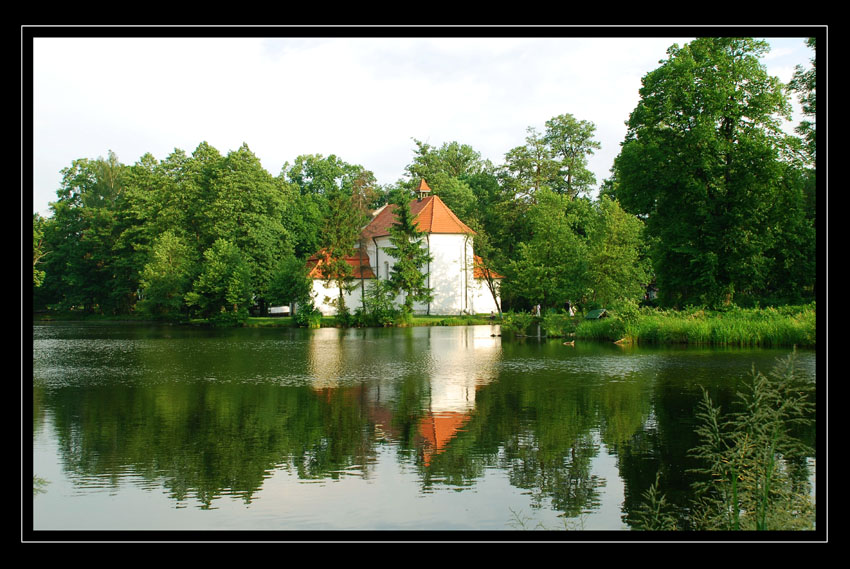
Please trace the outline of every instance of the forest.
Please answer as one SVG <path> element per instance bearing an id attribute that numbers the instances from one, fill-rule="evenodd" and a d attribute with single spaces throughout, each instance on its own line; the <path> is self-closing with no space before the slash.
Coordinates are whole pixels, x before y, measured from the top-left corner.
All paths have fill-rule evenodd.
<path id="1" fill-rule="evenodd" d="M 353 253 L 358 233 L 372 212 L 388 202 L 405 202 L 421 179 L 475 232 L 475 253 L 488 268 L 504 276 L 500 290 L 503 310 L 525 311 L 536 305 L 560 311 L 568 302 L 582 309 L 652 304 L 666 309 L 781 306 L 815 301 L 817 244 L 816 209 L 815 38 L 807 41 L 813 55 L 809 67 L 799 66 L 788 86 L 768 75 L 762 62 L 768 45 L 752 38 L 699 38 L 684 46 L 672 45 L 659 67 L 643 76 L 639 102 L 627 119 L 627 133 L 607 179 L 597 181 L 587 166 L 588 157 L 599 148 L 593 123 L 568 112 L 548 119 L 542 131 L 529 126 L 526 137 L 496 165 L 461 140 L 432 145 L 413 138 L 412 158 L 397 182 L 381 186 L 367 166 L 350 163 L 335 154 L 300 155 L 285 163 L 276 176 L 266 170 L 247 144 L 224 153 L 203 141 L 190 153 L 178 148 L 161 160 L 147 153 L 130 165 L 110 151 L 106 157 L 76 159 L 61 171 L 61 182 L 47 218 L 33 214 L 33 311 L 66 311 L 180 321 L 201 317 L 223 323 L 241 323 L 250 315 L 266 315 L 270 306 L 305 301 L 306 258 L 322 249 L 340 258 Z M 805 117 L 792 133 L 781 126 L 791 116 L 791 98 L 799 100 Z"/>

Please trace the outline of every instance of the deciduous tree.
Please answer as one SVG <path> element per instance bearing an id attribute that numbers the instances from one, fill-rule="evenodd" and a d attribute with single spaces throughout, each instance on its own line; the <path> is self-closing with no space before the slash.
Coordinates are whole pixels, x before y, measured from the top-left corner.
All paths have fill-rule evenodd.
<path id="1" fill-rule="evenodd" d="M 789 115 L 790 105 L 778 79 L 769 76 L 759 59 L 768 51 L 767 43 L 747 38 L 699 38 L 684 46 L 672 45 L 660 67 L 644 76 L 640 102 L 629 117 L 627 137 L 615 162 L 616 196 L 627 211 L 643 217 L 654 244 L 652 257 L 662 300 L 671 305 L 698 304 L 715 305 L 732 301 L 738 294 L 749 296 L 764 293 L 772 260 L 767 252 L 773 244 L 769 227 L 778 220 L 772 207 L 782 189 L 786 140 L 778 119 Z"/>
<path id="2" fill-rule="evenodd" d="M 252 303 L 251 270 L 242 253 L 236 245 L 221 238 L 214 242 L 213 246 L 204 252 L 203 270 L 193 284 L 192 290 L 185 295 L 186 302 L 198 316 L 223 324 L 231 324 L 243 321 L 248 317 L 248 308 Z"/>

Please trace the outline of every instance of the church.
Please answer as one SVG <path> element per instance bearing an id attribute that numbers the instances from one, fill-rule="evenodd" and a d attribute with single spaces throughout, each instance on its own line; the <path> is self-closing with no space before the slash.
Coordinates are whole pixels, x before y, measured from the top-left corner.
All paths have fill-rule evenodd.
<path id="1" fill-rule="evenodd" d="M 424 234 L 420 245 L 428 250 L 431 260 L 422 270 L 426 275 L 426 286 L 432 290 L 433 300 L 428 303 L 414 303 L 414 313 L 433 315 L 487 314 L 498 312 L 497 304 L 485 279 L 485 270 L 473 252 L 475 232 L 461 221 L 439 197 L 432 194 L 426 182 L 422 179 L 410 204 L 415 226 Z M 353 268 L 353 278 L 368 287 L 376 279 L 389 279 L 396 260 L 384 250 L 390 247 L 390 228 L 396 221 L 395 204 L 388 204 L 374 212 L 371 222 L 362 229 L 355 253 L 345 260 Z M 339 297 L 339 290 L 334 283 L 328 283 L 321 277 L 320 268 L 324 259 L 317 253 L 308 260 L 309 275 L 313 282 L 314 304 L 323 315 L 334 315 L 337 311 L 330 301 Z M 345 305 L 352 311 L 361 305 L 361 287 L 357 286 L 345 293 Z M 401 306 L 403 299 L 400 294 L 396 304 Z M 500 275 L 490 273 L 494 279 L 502 279 Z"/>

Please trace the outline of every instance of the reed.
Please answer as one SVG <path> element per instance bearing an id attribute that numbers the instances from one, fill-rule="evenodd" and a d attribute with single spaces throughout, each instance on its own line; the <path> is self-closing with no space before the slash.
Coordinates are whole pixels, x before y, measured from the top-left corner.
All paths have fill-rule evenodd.
<path id="1" fill-rule="evenodd" d="M 813 402 L 814 385 L 798 377 L 795 370 L 796 352 L 792 352 L 787 358 L 779 359 L 771 373 L 765 374 L 753 370 L 749 379 L 744 381 L 731 411 L 724 411 L 713 403 L 706 389 L 694 412 L 699 443 L 689 453 L 699 466 L 688 471 L 699 476 L 692 484 L 694 495 L 686 510 L 689 514 L 681 520 L 695 530 L 811 530 L 815 528 L 815 504 L 809 481 L 809 472 L 805 457 L 812 456 L 813 450 L 794 434 L 797 427 L 812 423 L 815 409 Z M 658 475 L 656 481 L 643 496 L 643 501 L 633 511 L 631 522 L 635 529 L 654 530 L 674 530 L 677 526 L 675 513 L 660 490 Z"/>

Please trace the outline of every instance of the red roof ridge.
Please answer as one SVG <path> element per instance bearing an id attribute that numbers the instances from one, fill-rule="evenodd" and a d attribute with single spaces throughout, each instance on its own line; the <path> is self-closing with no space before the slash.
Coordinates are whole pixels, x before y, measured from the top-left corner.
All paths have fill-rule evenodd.
<path id="1" fill-rule="evenodd" d="M 345 257 L 344 261 L 352 267 L 352 277 L 357 278 L 376 278 L 372 269 L 368 254 L 365 252 L 356 251 L 353 255 L 349 255 Z M 329 256 L 325 250 L 321 250 L 313 255 L 307 260 L 308 272 L 309 277 L 315 279 L 323 278 L 320 268 L 322 264 L 327 263 Z"/>
<path id="2" fill-rule="evenodd" d="M 414 218 L 414 222 L 421 232 L 428 233 L 455 234 L 475 234 L 475 231 L 462 222 L 438 195 L 431 195 L 426 197 L 414 198 L 410 201 L 410 208 Z M 363 231 L 362 235 L 367 238 L 379 237 L 389 235 L 389 229 L 395 222 L 395 204 L 389 204 L 381 209 Z"/>

